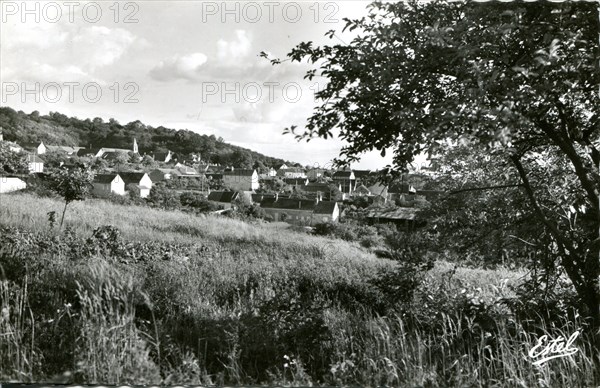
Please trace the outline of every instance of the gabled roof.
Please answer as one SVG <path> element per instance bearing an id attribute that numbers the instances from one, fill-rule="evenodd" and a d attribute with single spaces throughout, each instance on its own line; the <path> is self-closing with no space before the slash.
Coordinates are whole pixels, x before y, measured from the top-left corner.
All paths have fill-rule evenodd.
<path id="1" fill-rule="evenodd" d="M 299 167 L 293 167 L 289 168 L 282 168 L 278 170 L 282 173 L 290 172 L 291 173 L 304 173 L 304 169 Z"/>
<path id="2" fill-rule="evenodd" d="M 334 211 L 337 205 L 338 204 L 334 201 L 320 201 L 315 205 L 314 212 L 316 214 L 326 214 L 331 215 Z"/>
<path id="3" fill-rule="evenodd" d="M 352 179 L 353 173 L 352 171 L 340 170 L 338 171 L 337 171 L 331 176 L 334 178 L 339 178 Z"/>
<path id="4" fill-rule="evenodd" d="M 258 203 L 264 200 L 270 199 L 268 200 L 274 200 L 276 199 L 276 195 L 274 194 L 258 193 L 260 194 L 251 194 L 251 198 L 253 202 L 257 202 Z"/>
<path id="5" fill-rule="evenodd" d="M 233 171 L 225 171 L 221 174 L 224 176 L 251 176 L 257 171 L 253 169 L 237 169 Z"/>
<path id="6" fill-rule="evenodd" d="M 104 152 L 101 157 L 104 159 L 109 160 L 115 160 L 123 152 L 117 151 L 107 151 L 109 152 Z"/>
<path id="7" fill-rule="evenodd" d="M 101 150 L 106 153 L 109 152 L 113 152 L 118 153 L 116 152 L 121 152 L 128 153 L 133 151 L 129 149 L 110 148 L 103 147 L 98 150 Z"/>
<path id="8" fill-rule="evenodd" d="M 407 193 L 411 192 L 411 188 L 412 186 L 407 182 L 396 182 L 389 185 L 388 190 L 389 193 Z"/>
<path id="9" fill-rule="evenodd" d="M 160 172 L 164 174 L 181 175 L 181 173 L 179 170 L 175 169 L 170 169 L 159 168 L 155 169 L 151 172 L 156 172 L 156 171 Z"/>
<path id="10" fill-rule="evenodd" d="M 119 172 L 119 174 L 123 180 L 126 185 L 131 184 L 139 184 L 142 179 L 146 174 L 145 172 Z"/>
<path id="11" fill-rule="evenodd" d="M 162 161 L 162 162 L 166 161 L 167 157 L 171 156 L 172 158 L 173 154 L 169 149 L 167 152 L 154 152 L 149 155 L 152 156 L 155 161 Z"/>
<path id="12" fill-rule="evenodd" d="M 43 144 L 43 142 L 29 142 L 27 143 L 23 143 L 21 144 L 23 148 L 28 150 L 32 149 L 36 149 L 40 144 Z"/>
<path id="13" fill-rule="evenodd" d="M 369 170 L 353 170 L 353 172 L 355 176 L 355 178 L 362 178 L 370 175 L 371 173 L 371 171 Z"/>
<path id="14" fill-rule="evenodd" d="M 112 183 L 119 174 L 95 174 L 93 182 L 96 183 L 101 183 L 105 184 L 108 183 Z"/>
<path id="15" fill-rule="evenodd" d="M 315 201 L 311 200 L 292 199 L 288 199 L 278 198 L 277 200 L 270 198 L 268 199 L 264 199 L 260 204 L 261 208 L 281 209 L 294 210 L 298 210 L 313 211 L 315 206 Z"/>
<path id="16" fill-rule="evenodd" d="M 82 148 L 77 151 L 77 156 L 94 155 L 96 155 L 100 149 L 101 148 Z"/>
<path id="17" fill-rule="evenodd" d="M 355 192 L 363 193 L 368 194 L 370 194 L 371 193 L 369 189 L 365 186 L 361 184 L 361 185 L 357 187 L 354 191 Z"/>
<path id="18" fill-rule="evenodd" d="M 376 183 L 368 187 L 368 189 L 372 194 L 387 197 L 388 193 L 388 187 L 379 183 Z"/>
<path id="19" fill-rule="evenodd" d="M 330 184 L 324 183 L 309 183 L 306 185 L 302 185 L 299 189 L 303 191 L 310 192 L 328 192 L 332 189 L 330 189 Z"/>
<path id="20" fill-rule="evenodd" d="M 44 163 L 44 162 L 41 158 L 34 154 L 28 154 L 27 157 L 27 162 L 32 163 Z"/>
<path id="21" fill-rule="evenodd" d="M 214 191 L 209 194 L 207 199 L 210 201 L 229 203 L 230 203 L 238 197 L 239 193 L 234 191 Z"/>
<path id="22" fill-rule="evenodd" d="M 397 207 L 399 208 L 387 209 L 375 209 L 368 212 L 367 217 L 370 218 L 379 218 L 395 220 L 414 220 L 419 209 L 418 208 L 404 207 Z"/>
<path id="23" fill-rule="evenodd" d="M 52 145 L 46 145 L 46 149 L 52 151 L 57 152 L 55 151 L 61 152 L 65 152 L 69 154 L 77 153 L 79 150 L 83 148 L 83 147 L 60 146 Z"/>
<path id="24" fill-rule="evenodd" d="M 293 185 L 302 185 L 307 182 L 307 178 L 283 178 L 283 180 L 286 184 Z"/>

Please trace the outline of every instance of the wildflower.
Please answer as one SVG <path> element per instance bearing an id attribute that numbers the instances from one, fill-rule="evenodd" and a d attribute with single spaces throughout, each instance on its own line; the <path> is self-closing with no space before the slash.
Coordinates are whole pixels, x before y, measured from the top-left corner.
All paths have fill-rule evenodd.
<path id="1" fill-rule="evenodd" d="M 1 316 L 2 320 L 8 320 L 10 316 L 10 312 L 8 307 L 4 307 L 1 311 Z"/>

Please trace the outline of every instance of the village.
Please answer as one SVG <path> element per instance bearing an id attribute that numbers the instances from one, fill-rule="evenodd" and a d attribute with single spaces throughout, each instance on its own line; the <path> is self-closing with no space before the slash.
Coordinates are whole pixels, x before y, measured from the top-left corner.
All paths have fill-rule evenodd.
<path id="1" fill-rule="evenodd" d="M 143 199 L 150 196 L 153 186 L 162 185 L 178 195 L 185 193 L 200 194 L 217 209 L 215 213 L 223 214 L 235 210 L 236 201 L 243 200 L 260 207 L 271 221 L 303 226 L 313 226 L 320 223 L 337 222 L 349 211 L 358 207 L 365 210 L 366 220 L 370 223 L 391 223 L 413 227 L 418 209 L 424 206 L 441 194 L 440 190 L 428 190 L 424 183 L 432 180 L 433 171 L 425 168 L 419 173 L 406 174 L 401 181 L 388 184 L 380 184 L 378 171 L 350 169 L 334 169 L 281 164 L 255 169 L 204 163 L 198 153 L 186 160 L 171 151 L 140 154 L 136 139 L 132 139 L 131 149 L 106 147 L 96 148 L 46 144 L 42 141 L 25 144 L 4 141 L 0 130 L 0 141 L 6 144 L 11 151 L 26 157 L 29 174 L 15 174 L 3 176 L 0 183 L 0 194 L 25 189 L 29 178 L 37 176 L 42 177 L 48 172 L 49 162 L 54 167 L 69 167 L 76 159 L 89 161 L 95 173 L 91 193 L 94 197 L 133 196 Z M 151 160 L 151 164 L 141 162 Z"/>

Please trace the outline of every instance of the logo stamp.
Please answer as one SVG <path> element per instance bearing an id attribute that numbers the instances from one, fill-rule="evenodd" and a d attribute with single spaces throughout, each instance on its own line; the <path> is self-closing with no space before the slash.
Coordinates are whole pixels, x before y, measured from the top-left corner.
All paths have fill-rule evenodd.
<path id="1" fill-rule="evenodd" d="M 530 358 L 534 360 L 533 365 L 541 365 L 550 360 L 557 358 L 567 357 L 573 355 L 580 350 L 572 345 L 581 333 L 579 331 L 575 331 L 567 340 L 562 335 L 555 339 L 551 339 L 548 335 L 544 335 L 539 338 L 536 345 L 529 350 L 528 354 Z"/>

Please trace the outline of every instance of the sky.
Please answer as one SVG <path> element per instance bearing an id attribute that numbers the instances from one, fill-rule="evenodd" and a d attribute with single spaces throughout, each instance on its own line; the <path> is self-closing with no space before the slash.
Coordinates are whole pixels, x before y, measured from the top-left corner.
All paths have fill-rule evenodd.
<path id="1" fill-rule="evenodd" d="M 314 92 L 325 85 L 326 79 L 302 80 L 309 65 L 287 62 L 274 67 L 258 54 L 262 51 L 281 59 L 298 43 L 309 40 L 317 44 L 348 43 L 352 38 L 349 32 L 342 33 L 343 17 L 355 18 L 365 15 L 367 2 L 355 1 L 325 2 L 211 2 L 189 1 L 97 2 L 26 2 L 1 1 L 2 15 L 0 34 L 0 80 L 2 84 L 2 105 L 27 112 L 37 110 L 42 114 L 54 111 L 80 118 L 116 118 L 122 125 L 137 119 L 148 125 L 190 130 L 202 134 L 213 134 L 228 142 L 272 156 L 308 165 L 327 166 L 344 143 L 338 139 L 320 139 L 299 143 L 290 135 L 282 135 L 283 129 L 292 125 L 302 129 L 315 105 Z M 352 167 L 376 169 L 391 163 L 391 157 L 381 158 L 377 151 L 362 156 L 362 160 Z M 332 29 L 339 31 L 332 40 L 323 34 Z"/>

